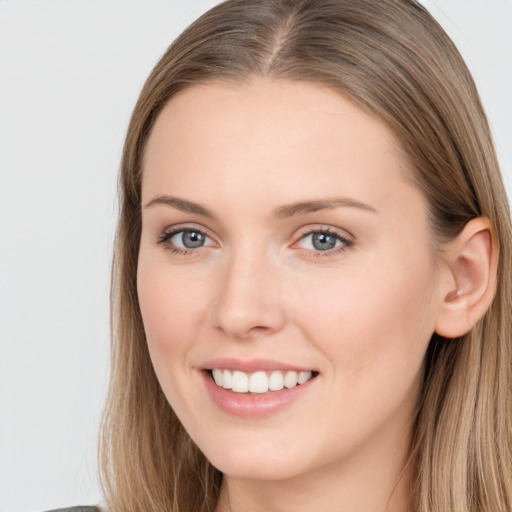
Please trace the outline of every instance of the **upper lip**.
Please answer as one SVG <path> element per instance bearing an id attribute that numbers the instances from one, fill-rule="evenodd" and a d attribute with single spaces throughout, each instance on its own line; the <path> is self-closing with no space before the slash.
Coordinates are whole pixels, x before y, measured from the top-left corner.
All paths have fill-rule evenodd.
<path id="1" fill-rule="evenodd" d="M 314 371 L 311 367 L 305 367 L 293 364 L 267 359 L 256 359 L 244 360 L 232 358 L 218 358 L 207 361 L 200 365 L 200 369 L 204 370 L 221 369 L 225 369 L 233 371 L 241 371 L 245 373 L 255 372 L 260 370 L 267 371 L 275 371 L 277 370 L 301 372 Z"/>

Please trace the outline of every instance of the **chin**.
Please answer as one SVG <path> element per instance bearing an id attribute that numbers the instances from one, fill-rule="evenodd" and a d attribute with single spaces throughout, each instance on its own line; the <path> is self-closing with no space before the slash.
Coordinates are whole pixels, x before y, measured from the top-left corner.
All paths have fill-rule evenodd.
<path id="1" fill-rule="evenodd" d="M 266 481 L 281 481 L 291 479 L 303 473 L 300 468 L 284 461 L 276 464 L 269 462 L 254 461 L 232 462 L 220 461 L 219 465 L 211 463 L 225 475 L 235 479 Z"/>
<path id="2" fill-rule="evenodd" d="M 307 471 L 305 457 L 287 453 L 282 450 L 269 448 L 267 449 L 253 442 L 251 447 L 247 446 L 246 449 L 237 449 L 233 447 L 222 450 L 215 450 L 211 453 L 203 452 L 214 467 L 229 477 L 250 480 L 258 480 L 273 481 L 290 479 L 297 476 L 302 473 Z"/>

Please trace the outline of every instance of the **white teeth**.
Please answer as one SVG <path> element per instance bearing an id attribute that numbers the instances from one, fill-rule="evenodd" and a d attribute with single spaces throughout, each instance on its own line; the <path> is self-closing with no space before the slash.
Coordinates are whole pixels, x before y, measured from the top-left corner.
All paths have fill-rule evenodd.
<path id="1" fill-rule="evenodd" d="M 278 391 L 283 389 L 284 387 L 284 380 L 283 375 L 282 373 L 278 371 L 274 371 L 270 376 L 269 382 L 269 386 L 268 386 L 271 391 Z"/>
<path id="2" fill-rule="evenodd" d="M 265 393 L 269 390 L 269 385 L 268 378 L 265 372 L 259 371 L 250 375 L 249 382 L 249 391 L 256 393 Z"/>
<path id="3" fill-rule="evenodd" d="M 223 386 L 223 371 L 219 369 L 214 369 L 212 373 L 216 384 L 221 387 Z"/>
<path id="4" fill-rule="evenodd" d="M 285 388 L 290 389 L 298 385 L 305 383 L 313 377 L 312 371 L 295 372 L 297 371 L 274 371 L 270 373 L 263 371 L 257 371 L 251 374 L 240 371 L 223 370 L 217 368 L 212 370 L 212 374 L 216 385 L 225 389 L 230 389 L 234 392 L 241 393 L 257 393 L 262 394 L 271 391 L 279 391 Z"/>
<path id="5" fill-rule="evenodd" d="M 297 372 L 293 371 L 288 371 L 285 376 L 284 379 L 284 383 L 285 387 L 290 388 L 294 388 L 297 384 L 298 376 Z"/>
<path id="6" fill-rule="evenodd" d="M 232 382 L 232 388 L 234 392 L 244 393 L 249 391 L 249 380 L 248 375 L 240 371 L 234 371 L 232 377 L 233 375 Z"/>
<path id="7" fill-rule="evenodd" d="M 312 372 L 307 371 L 309 372 L 300 372 L 298 378 L 298 384 L 302 384 L 306 382 L 312 378 Z"/>
<path id="8" fill-rule="evenodd" d="M 233 378 L 232 377 L 232 373 L 228 370 L 224 370 L 222 376 L 222 387 L 225 389 L 232 389 L 232 382 Z"/>

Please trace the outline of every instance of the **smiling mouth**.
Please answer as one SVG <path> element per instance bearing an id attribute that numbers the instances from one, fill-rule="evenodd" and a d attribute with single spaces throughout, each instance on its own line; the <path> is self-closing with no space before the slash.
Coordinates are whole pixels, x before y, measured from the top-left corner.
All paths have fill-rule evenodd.
<path id="1" fill-rule="evenodd" d="M 286 371 L 274 370 L 276 371 L 258 371 L 250 373 L 234 370 L 216 368 L 208 370 L 213 380 L 217 386 L 235 393 L 243 393 L 262 394 L 272 392 L 280 391 L 284 389 L 290 389 L 303 384 L 316 377 L 319 372 L 311 371 L 305 371 L 297 372 L 292 370 Z"/>

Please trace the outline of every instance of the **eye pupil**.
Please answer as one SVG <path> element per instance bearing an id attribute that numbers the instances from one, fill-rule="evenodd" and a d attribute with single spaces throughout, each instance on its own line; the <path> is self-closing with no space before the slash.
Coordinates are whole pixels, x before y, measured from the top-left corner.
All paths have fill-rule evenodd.
<path id="1" fill-rule="evenodd" d="M 205 242 L 205 236 L 201 232 L 195 231 L 184 231 L 182 237 L 182 241 L 183 245 L 187 248 L 194 248 L 201 247 Z"/>
<path id="2" fill-rule="evenodd" d="M 322 251 L 329 250 L 335 247 L 337 239 L 333 236 L 326 233 L 314 233 L 312 237 L 312 244 L 315 249 Z"/>

